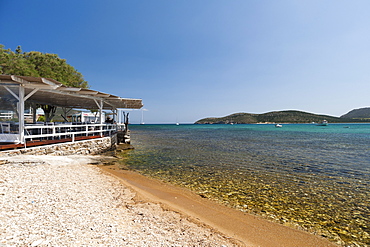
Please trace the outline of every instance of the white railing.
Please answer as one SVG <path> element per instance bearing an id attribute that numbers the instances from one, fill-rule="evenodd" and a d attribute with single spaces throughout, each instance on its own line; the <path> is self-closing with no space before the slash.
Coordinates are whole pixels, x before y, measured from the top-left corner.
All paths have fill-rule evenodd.
<path id="1" fill-rule="evenodd" d="M 16 114 L 13 112 L 5 112 L 0 113 L 0 119 L 10 120 L 14 118 L 18 118 Z M 24 113 L 24 117 L 27 119 L 32 119 L 33 115 L 29 113 L 27 114 L 28 113 Z"/>
<path id="2" fill-rule="evenodd" d="M 25 139 L 28 140 L 43 138 L 51 138 L 53 139 L 66 137 L 71 137 L 73 142 L 76 136 L 87 136 L 91 135 L 95 136 L 100 135 L 101 137 L 107 135 L 111 136 L 112 132 L 117 131 L 117 124 L 56 124 L 54 125 L 44 125 L 40 126 L 32 125 L 25 125 Z"/>
<path id="3" fill-rule="evenodd" d="M 25 141 L 39 140 L 72 138 L 73 142 L 77 136 L 99 136 L 101 137 L 109 135 L 119 130 L 124 130 L 125 126 L 122 124 L 97 124 L 65 123 L 41 123 L 39 124 L 26 124 L 24 128 L 25 128 L 25 136 L 24 134 Z M 9 135 L 1 134 L 0 132 L 0 142 L 9 142 Z M 14 137 L 20 135 L 13 132 Z M 19 141 L 17 137 L 18 143 Z"/>
<path id="4" fill-rule="evenodd" d="M 14 114 L 13 112 L 4 112 L 6 113 L 3 112 L 1 113 L 0 114 L 0 118 L 5 119 L 12 119 Z"/>

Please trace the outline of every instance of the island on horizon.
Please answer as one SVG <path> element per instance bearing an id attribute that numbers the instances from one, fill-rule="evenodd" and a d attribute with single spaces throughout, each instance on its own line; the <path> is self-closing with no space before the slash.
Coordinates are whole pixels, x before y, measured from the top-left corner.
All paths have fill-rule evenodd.
<path id="1" fill-rule="evenodd" d="M 315 114 L 296 110 L 274 111 L 260 114 L 244 113 L 235 113 L 227 116 L 221 117 L 214 117 L 204 118 L 199 120 L 194 123 L 197 124 L 244 124 L 267 123 L 317 123 L 326 120 L 331 123 L 353 123 L 370 122 L 370 106 L 365 108 L 355 109 L 339 117 L 324 115 Z"/>

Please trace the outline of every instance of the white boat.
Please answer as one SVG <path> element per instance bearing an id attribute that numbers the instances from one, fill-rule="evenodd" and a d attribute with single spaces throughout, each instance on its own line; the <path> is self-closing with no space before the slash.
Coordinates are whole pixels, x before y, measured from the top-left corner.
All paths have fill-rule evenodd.
<path id="1" fill-rule="evenodd" d="M 275 127 L 280 128 L 283 126 L 280 124 L 275 124 Z"/>
<path id="2" fill-rule="evenodd" d="M 328 121 L 327 120 L 323 120 L 322 122 L 317 124 L 317 126 L 327 126 L 328 125 Z"/>

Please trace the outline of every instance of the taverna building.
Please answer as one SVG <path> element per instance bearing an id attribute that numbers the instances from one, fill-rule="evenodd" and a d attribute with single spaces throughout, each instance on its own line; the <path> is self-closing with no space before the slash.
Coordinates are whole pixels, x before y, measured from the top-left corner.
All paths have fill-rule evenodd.
<path id="1" fill-rule="evenodd" d="M 8 75 L 0 75 L 0 151 L 10 150 L 14 153 L 24 153 L 31 148 L 37 147 L 41 153 L 51 145 L 57 150 L 64 149 L 74 150 L 69 147 L 84 140 L 84 149 L 91 153 L 86 142 L 91 142 L 94 147 L 97 142 L 109 142 L 108 146 L 120 142 L 128 142 L 128 119 L 123 119 L 121 112 L 127 109 L 140 109 L 143 105 L 141 99 L 129 99 L 89 89 L 68 87 L 55 80 L 48 78 Z M 42 122 L 38 122 L 37 108 L 44 106 L 45 117 Z M 58 112 L 59 121 L 53 121 L 53 116 Z M 110 112 L 110 117 L 107 121 L 105 113 Z M 126 136 L 126 140 L 122 139 L 121 136 Z M 61 144 L 67 147 L 61 149 Z"/>

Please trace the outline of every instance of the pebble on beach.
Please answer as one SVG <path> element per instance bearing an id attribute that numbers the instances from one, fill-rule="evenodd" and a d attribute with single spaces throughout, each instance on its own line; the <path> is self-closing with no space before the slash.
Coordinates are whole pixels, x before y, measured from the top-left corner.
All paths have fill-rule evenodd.
<path id="1" fill-rule="evenodd" d="M 133 200 L 135 193 L 121 184 L 118 179 L 102 173 L 98 167 L 89 164 L 94 162 L 94 156 L 23 156 L 0 158 L 0 202 L 1 206 L 0 217 L 0 246 L 235 246 L 231 241 L 210 229 L 198 225 L 188 220 L 177 213 L 171 211 L 163 210 L 159 205 L 146 202 L 137 202 Z"/>

